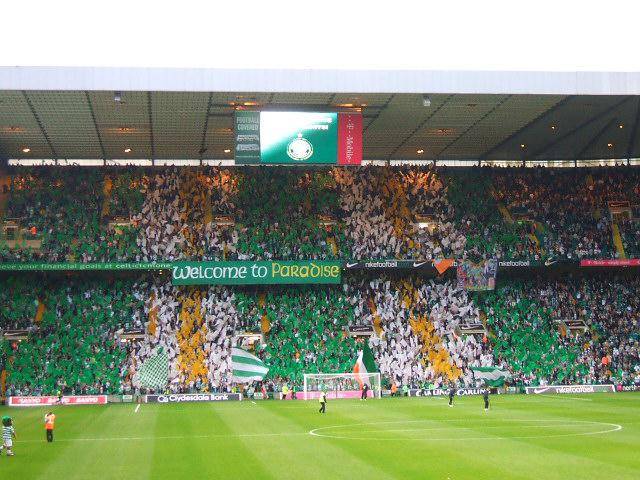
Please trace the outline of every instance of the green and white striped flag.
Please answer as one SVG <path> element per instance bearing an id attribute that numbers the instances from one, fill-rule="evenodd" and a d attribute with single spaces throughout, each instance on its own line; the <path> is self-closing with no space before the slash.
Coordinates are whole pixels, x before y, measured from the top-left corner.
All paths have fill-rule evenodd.
<path id="1" fill-rule="evenodd" d="M 484 380 L 487 386 L 496 387 L 503 386 L 505 382 L 511 378 L 511 376 L 508 371 L 498 368 L 500 367 L 469 367 L 473 372 L 474 376 L 476 380 Z"/>
<path id="2" fill-rule="evenodd" d="M 168 353 L 161 348 L 159 348 L 157 353 L 146 360 L 144 362 L 140 367 L 137 373 L 141 387 L 146 388 L 151 388 L 157 390 L 164 388 L 167 384 L 169 379 L 169 362 Z"/>
<path id="3" fill-rule="evenodd" d="M 258 380 L 262 380 L 269 370 L 268 368 L 259 358 L 240 348 L 234 347 L 232 349 L 232 364 L 233 374 L 232 381 L 240 383 L 246 383 Z"/>

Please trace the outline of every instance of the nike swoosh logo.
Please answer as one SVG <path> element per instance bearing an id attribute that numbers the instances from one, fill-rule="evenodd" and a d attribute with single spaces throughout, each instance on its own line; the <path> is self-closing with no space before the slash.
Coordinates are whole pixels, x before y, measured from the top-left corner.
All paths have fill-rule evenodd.
<path id="1" fill-rule="evenodd" d="M 415 262 L 413 263 L 413 267 L 416 268 L 421 266 L 427 263 L 426 261 L 422 262 Z"/>
<path id="2" fill-rule="evenodd" d="M 549 389 L 547 388 L 535 388 L 534 390 L 534 394 L 538 394 L 546 392 Z"/>
<path id="3" fill-rule="evenodd" d="M 545 260 L 545 266 L 550 266 L 558 262 L 556 261 L 558 260 L 552 260 L 549 259 Z"/>
<path id="4" fill-rule="evenodd" d="M 346 268 L 351 268 L 358 265 L 359 263 L 360 262 L 352 263 L 348 263 L 348 261 L 346 264 Z"/>

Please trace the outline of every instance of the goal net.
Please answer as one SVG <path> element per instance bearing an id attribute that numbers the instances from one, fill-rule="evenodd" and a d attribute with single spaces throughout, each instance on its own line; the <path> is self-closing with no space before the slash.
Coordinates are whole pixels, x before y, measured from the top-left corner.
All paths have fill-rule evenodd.
<path id="1" fill-rule="evenodd" d="M 317 373 L 313 374 L 304 374 L 303 398 L 306 400 L 319 398 L 321 392 L 326 391 L 328 399 L 345 398 L 360 398 L 363 385 L 368 383 L 369 387 L 368 398 L 380 398 L 381 394 L 381 386 L 380 373 L 338 373 L 332 374 Z"/>

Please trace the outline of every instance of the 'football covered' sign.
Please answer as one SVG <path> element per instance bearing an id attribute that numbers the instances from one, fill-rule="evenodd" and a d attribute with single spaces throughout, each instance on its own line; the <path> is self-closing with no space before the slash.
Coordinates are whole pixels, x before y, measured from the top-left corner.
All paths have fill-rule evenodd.
<path id="1" fill-rule="evenodd" d="M 341 280 L 341 262 L 329 261 L 235 261 L 233 262 L 175 262 L 172 268 L 172 284 L 177 285 L 198 285 L 202 284 L 237 285 L 266 284 L 339 284 Z"/>
<path id="2" fill-rule="evenodd" d="M 237 111 L 235 118 L 235 161 L 239 164 L 325 164 L 360 165 L 362 158 L 362 117 L 360 113 L 312 112 Z"/>

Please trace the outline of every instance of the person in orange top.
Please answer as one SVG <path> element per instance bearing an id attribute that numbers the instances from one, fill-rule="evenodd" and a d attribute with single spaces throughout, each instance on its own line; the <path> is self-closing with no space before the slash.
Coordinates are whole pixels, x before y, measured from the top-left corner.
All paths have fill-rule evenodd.
<path id="1" fill-rule="evenodd" d="M 394 382 L 391 387 L 391 396 L 396 396 L 398 388 L 396 383 Z"/>
<path id="2" fill-rule="evenodd" d="M 56 416 L 52 412 L 48 412 L 45 416 L 45 420 L 46 438 L 49 443 L 53 442 L 53 437 L 54 425 Z"/>

